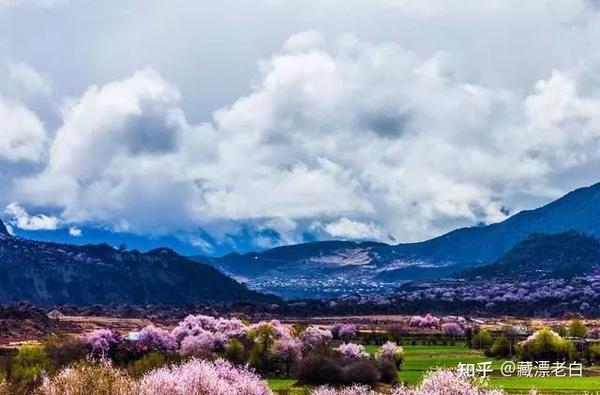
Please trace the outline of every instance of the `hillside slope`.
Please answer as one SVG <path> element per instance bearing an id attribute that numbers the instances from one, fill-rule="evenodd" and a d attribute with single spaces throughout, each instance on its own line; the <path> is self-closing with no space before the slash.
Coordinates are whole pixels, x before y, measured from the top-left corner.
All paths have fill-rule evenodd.
<path id="1" fill-rule="evenodd" d="M 11 236 L 0 221 L 0 302 L 27 300 L 36 304 L 47 305 L 67 303 L 80 305 L 113 303 L 138 305 L 149 304 L 159 304 L 180 305 L 211 302 L 268 302 L 277 301 L 275 297 L 264 295 L 250 290 L 212 267 L 195 262 L 166 249 L 158 249 L 145 253 L 134 251 L 120 251 L 105 244 L 80 246 L 33 241 Z"/>

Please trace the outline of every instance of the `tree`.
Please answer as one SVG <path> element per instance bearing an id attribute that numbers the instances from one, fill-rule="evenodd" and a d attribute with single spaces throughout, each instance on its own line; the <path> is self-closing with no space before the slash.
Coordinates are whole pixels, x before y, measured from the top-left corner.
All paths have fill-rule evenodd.
<path id="1" fill-rule="evenodd" d="M 480 329 L 476 334 L 473 339 L 472 342 L 472 347 L 478 349 L 487 349 L 492 346 L 493 340 L 488 330 L 482 329 Z"/>
<path id="2" fill-rule="evenodd" d="M 569 336 L 579 338 L 585 338 L 587 335 L 587 329 L 583 323 L 578 319 L 576 318 L 572 320 L 568 330 Z"/>
<path id="3" fill-rule="evenodd" d="M 506 335 L 503 334 L 496 338 L 490 349 L 490 355 L 499 358 L 503 358 L 509 356 L 511 353 L 510 343 Z"/>

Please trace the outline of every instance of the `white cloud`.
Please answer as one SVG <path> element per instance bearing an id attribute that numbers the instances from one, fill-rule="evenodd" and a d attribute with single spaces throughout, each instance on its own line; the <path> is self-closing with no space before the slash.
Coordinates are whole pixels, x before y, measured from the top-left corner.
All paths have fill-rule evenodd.
<path id="1" fill-rule="evenodd" d="M 52 91 L 50 78 L 48 76 L 41 74 L 29 64 L 22 62 L 8 61 L 8 71 L 9 77 L 17 86 L 20 92 L 33 95 L 49 95 Z"/>
<path id="2" fill-rule="evenodd" d="M 70 236 L 75 237 L 80 237 L 82 236 L 82 232 L 80 228 L 74 227 L 70 227 L 68 231 Z"/>
<path id="3" fill-rule="evenodd" d="M 63 5 L 68 3 L 73 0 L 0 0 L 0 11 L 5 8 L 25 6 L 51 7 L 59 5 Z"/>
<path id="4" fill-rule="evenodd" d="M 337 238 L 360 239 L 372 239 L 379 240 L 383 238 L 382 232 L 372 223 L 367 223 L 356 221 L 343 217 L 336 221 L 328 224 L 325 227 L 326 232 L 333 237 Z"/>
<path id="5" fill-rule="evenodd" d="M 15 195 L 30 206 L 58 206 L 62 222 L 73 224 L 89 222 L 140 233 L 192 232 L 201 227 L 217 238 L 227 238 L 249 224 L 257 230 L 256 240 L 263 246 L 300 241 L 316 220 L 325 225 L 312 230 L 335 237 L 387 239 L 389 234 L 400 241 L 422 240 L 458 226 L 502 220 L 506 211 L 533 207 L 574 187 L 597 181 L 596 167 L 600 162 L 600 63 L 592 57 L 576 65 L 537 75 L 537 82 L 516 88 L 474 77 L 460 57 L 448 50 L 433 52 L 411 50 L 399 42 L 363 40 L 353 35 L 325 36 L 313 30 L 291 36 L 277 53 L 260 63 L 260 73 L 250 93 L 217 110 L 207 123 L 193 123 L 193 114 L 185 113 L 180 91 L 153 68 L 145 68 L 124 79 L 87 88 L 81 97 L 73 98 L 62 110 L 62 122 L 52 139 L 43 168 L 37 176 L 17 179 Z M 278 231 L 279 240 L 260 232 L 266 229 Z M 45 154 L 43 140 L 36 151 L 38 159 Z M 207 240 L 198 237 L 196 244 L 203 245 Z"/>
<path id="6" fill-rule="evenodd" d="M 0 95 L 0 159 L 4 159 L 13 162 L 24 160 L 25 161 L 37 162 L 41 160 L 46 148 L 47 140 L 47 136 L 44 126 L 35 114 L 23 105 L 15 101 L 4 98 Z"/>
<path id="7" fill-rule="evenodd" d="M 17 203 L 13 202 L 6 206 L 5 212 L 12 217 L 11 224 L 23 230 L 53 230 L 57 229 L 59 223 L 59 219 L 55 217 L 42 214 L 36 215 L 31 215 Z"/>

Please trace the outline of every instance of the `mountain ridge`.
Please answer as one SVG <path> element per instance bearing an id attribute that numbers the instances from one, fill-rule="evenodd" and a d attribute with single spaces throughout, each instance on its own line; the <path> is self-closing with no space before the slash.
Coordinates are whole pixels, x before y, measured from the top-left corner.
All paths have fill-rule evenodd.
<path id="1" fill-rule="evenodd" d="M 83 246 L 34 241 L 2 233 L 0 239 L 0 301 L 7 302 L 26 300 L 39 305 L 61 304 L 66 303 L 80 305 L 103 304 L 148 304 L 183 305 L 202 303 L 221 303 L 244 302 L 267 303 L 277 302 L 279 298 L 253 291 L 210 266 L 193 261 L 167 248 L 159 248 L 143 253 L 136 250 L 118 250 L 106 244 L 96 244 Z"/>
<path id="2" fill-rule="evenodd" d="M 400 282 L 451 277 L 469 267 L 492 263 L 522 240 L 534 233 L 554 234 L 574 230 L 596 238 L 600 237 L 600 182 L 590 186 L 576 189 L 554 201 L 535 209 L 522 211 L 498 223 L 482 226 L 460 228 L 426 241 L 392 245 L 382 243 L 335 240 L 278 247 L 266 251 L 243 254 L 230 254 L 219 258 L 199 257 L 194 258 L 212 265 L 227 274 L 244 281 L 257 289 L 273 291 L 289 297 L 336 294 L 345 287 L 351 291 L 359 289 L 377 292 L 394 287 Z M 333 277 L 340 277 L 338 282 L 333 281 Z"/>

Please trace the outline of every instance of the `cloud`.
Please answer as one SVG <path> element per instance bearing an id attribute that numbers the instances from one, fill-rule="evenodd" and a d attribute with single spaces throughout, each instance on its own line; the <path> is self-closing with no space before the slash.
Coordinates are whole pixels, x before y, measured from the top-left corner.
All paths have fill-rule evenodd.
<path id="1" fill-rule="evenodd" d="M 597 181 L 596 169 L 600 161 L 600 63 L 592 55 L 573 67 L 554 70 L 524 89 L 507 89 L 468 78 L 452 53 L 444 51 L 423 55 L 396 42 L 371 42 L 349 34 L 333 38 L 311 30 L 291 36 L 274 55 L 260 62 L 260 74 L 249 93 L 218 109 L 207 122 L 192 122 L 183 107 L 181 91 L 153 68 L 144 68 L 123 79 L 88 87 L 80 97 L 71 98 L 61 110 L 62 119 L 45 152 L 42 138 L 38 158 L 46 157 L 39 174 L 15 179 L 17 200 L 33 207 L 56 207 L 59 220 L 69 224 L 94 223 L 109 228 L 147 234 L 205 231 L 217 240 L 227 240 L 241 233 L 253 235 L 260 247 L 303 241 L 307 232 L 317 232 L 318 236 L 387 240 L 389 235 L 403 242 L 423 239 L 460 226 L 494 222 L 506 218 L 507 208 L 512 212 L 544 202 L 572 188 Z M 205 249 L 206 237 L 188 238 Z M 326 225 L 311 228 L 315 222 Z"/>
<path id="2" fill-rule="evenodd" d="M 23 230 L 53 230 L 57 229 L 59 223 L 59 219 L 55 217 L 42 214 L 36 215 L 31 215 L 17 203 L 13 202 L 6 206 L 5 211 L 8 215 L 12 216 L 11 224 Z"/>
<path id="3" fill-rule="evenodd" d="M 43 158 L 48 140 L 44 126 L 35 114 L 19 102 L 5 98 L 0 95 L 0 158 L 11 162 L 22 161 L 38 162 Z"/>
<path id="4" fill-rule="evenodd" d="M 82 232 L 80 228 L 74 227 L 70 227 L 68 231 L 70 236 L 75 237 L 80 237 L 82 236 Z"/>
<path id="5" fill-rule="evenodd" d="M 0 0 L 0 10 L 7 8 L 25 6 L 53 7 L 54 6 L 63 5 L 72 1 L 70 0 Z"/>
<path id="6" fill-rule="evenodd" d="M 330 223 L 325 226 L 326 232 L 333 237 L 337 238 L 360 239 L 371 239 L 378 240 L 382 239 L 382 232 L 372 223 L 367 223 L 351 220 L 345 217 Z"/>
<path id="7" fill-rule="evenodd" d="M 47 96 L 52 92 L 50 77 L 41 74 L 31 66 L 26 63 L 21 62 L 9 61 L 8 64 L 8 71 L 9 77 L 17 86 L 20 92 L 32 95 L 40 95 Z"/>

